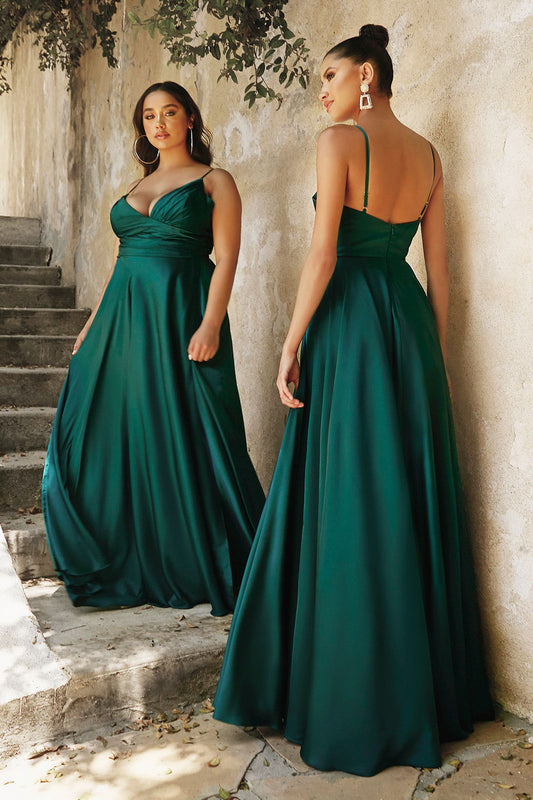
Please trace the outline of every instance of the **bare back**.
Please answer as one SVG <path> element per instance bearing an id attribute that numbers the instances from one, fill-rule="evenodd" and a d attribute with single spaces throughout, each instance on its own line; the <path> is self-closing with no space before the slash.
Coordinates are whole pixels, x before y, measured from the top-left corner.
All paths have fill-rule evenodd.
<path id="1" fill-rule="evenodd" d="M 345 128 L 348 148 L 348 167 L 344 205 L 363 211 L 365 203 L 366 153 L 364 132 L 368 135 L 369 156 L 367 213 L 393 224 L 409 222 L 419 219 L 423 214 L 432 192 L 441 175 L 440 162 L 429 142 L 394 119 L 391 124 L 361 128 L 348 126 L 338 126 Z"/>

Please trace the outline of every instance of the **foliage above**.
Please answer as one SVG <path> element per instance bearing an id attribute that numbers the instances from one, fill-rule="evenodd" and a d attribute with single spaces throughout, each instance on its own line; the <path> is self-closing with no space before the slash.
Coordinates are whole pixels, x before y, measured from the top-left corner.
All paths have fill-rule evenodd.
<path id="1" fill-rule="evenodd" d="M 139 30 L 145 30 L 153 39 L 157 36 L 170 57 L 168 62 L 176 65 L 197 64 L 208 55 L 221 62 L 220 77 L 238 82 L 239 73 L 247 73 L 248 82 L 244 90 L 244 98 L 251 107 L 258 98 L 281 101 L 280 86 L 287 87 L 296 79 L 303 88 L 308 86 L 309 74 L 306 64 L 308 50 L 302 37 L 297 37 L 288 27 L 283 10 L 289 0 L 159 0 L 151 4 L 152 14 L 144 15 L 145 0 L 140 0 L 140 7 L 129 13 L 130 23 Z M 59 66 L 71 77 L 85 51 L 99 46 L 110 68 L 119 65 L 115 56 L 116 33 L 110 26 L 120 0 L 0 0 L 0 94 L 10 89 L 7 79 L 9 63 L 5 50 L 10 42 L 19 43 L 27 33 L 33 33 L 39 52 L 39 67 L 43 70 Z M 278 90 L 270 84 L 277 79 Z"/>
<path id="2" fill-rule="evenodd" d="M 251 105 L 259 98 L 281 102 L 282 96 L 270 84 L 270 79 L 276 76 L 279 84 L 288 87 L 296 78 L 303 88 L 308 86 L 309 73 L 306 63 L 308 50 L 302 37 L 297 38 L 288 27 L 283 10 L 289 0 L 159 0 L 156 10 L 143 20 L 137 12 L 129 12 L 130 21 L 148 31 L 153 38 L 157 33 L 163 45 L 170 55 L 170 63 L 196 65 L 201 58 L 211 56 L 222 62 L 219 78 L 226 78 L 238 83 L 238 74 L 248 70 L 249 82 L 245 89 L 244 99 Z M 208 33 L 205 29 L 210 15 L 213 19 L 215 31 Z M 145 0 L 141 0 L 141 6 L 145 6 Z"/>
<path id="3" fill-rule="evenodd" d="M 116 31 L 111 31 L 109 27 L 120 0 L 95 0 L 91 3 L 87 3 L 82 0 L 0 0 L 0 94 L 10 89 L 6 75 L 10 62 L 5 53 L 6 48 L 10 42 L 17 44 L 29 33 L 35 34 L 35 45 L 39 48 L 39 69 L 44 70 L 59 66 L 70 76 L 79 65 L 81 57 L 87 50 L 96 47 L 98 43 L 110 67 L 116 67 L 118 63 L 114 55 Z"/>

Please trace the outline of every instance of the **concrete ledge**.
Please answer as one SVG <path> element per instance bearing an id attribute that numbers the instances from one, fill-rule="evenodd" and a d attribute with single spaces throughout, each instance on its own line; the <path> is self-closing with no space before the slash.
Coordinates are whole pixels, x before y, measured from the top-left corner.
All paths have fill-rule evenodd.
<path id="1" fill-rule="evenodd" d="M 72 607 L 62 583 L 49 580 L 38 580 L 25 585 L 26 595 L 52 653 L 70 680 L 57 693 L 40 693 L 17 704 L 9 703 L 0 710 L 4 723 L 0 732 L 0 755 L 12 754 L 47 741 L 59 741 L 68 731 L 84 732 L 101 723 L 133 719 L 145 711 L 168 710 L 169 706 L 195 702 L 214 692 L 227 639 L 230 617 L 214 618 L 207 604 L 186 610 L 162 609 L 146 606 L 137 608 L 106 610 Z"/>
<path id="2" fill-rule="evenodd" d="M 50 261 L 52 253 L 52 249 L 46 246 L 22 244 L 21 245 L 7 244 L 0 244 L 0 264 L 25 265 L 38 265 L 47 266 Z"/>
<path id="3" fill-rule="evenodd" d="M 8 216 L 0 215 L 0 244 L 13 245 L 31 245 L 38 246 L 41 242 L 41 220 L 37 218 L 32 218 Z"/>
<path id="4" fill-rule="evenodd" d="M 19 579 L 14 569 L 3 533 L 0 527 L 0 605 L 2 612 L 0 623 L 0 705 L 2 722 L 0 737 L 8 736 L 11 748 L 21 734 L 13 714 L 15 708 L 22 717 L 22 708 L 28 697 L 44 695 L 49 698 L 55 696 L 58 689 L 67 683 L 69 676 L 61 664 L 58 656 L 50 649 L 30 608 Z M 31 713 L 29 728 L 39 719 L 48 720 L 49 714 Z"/>
<path id="5" fill-rule="evenodd" d="M 50 266 L 14 265 L 0 265 L 0 284 L 48 285 L 59 285 L 61 276 L 61 271 L 58 266 L 48 267 Z"/>
<path id="6" fill-rule="evenodd" d="M 77 336 L 90 315 L 90 309 L 50 309 L 0 308 L 0 329 L 3 334 L 23 334 L 66 335 L 70 334 Z"/>
<path id="7" fill-rule="evenodd" d="M 40 491 L 42 475 L 47 452 L 43 451 L 33 451 L 26 453 L 10 453 L 0 458 L 0 509 L 16 509 L 20 507 L 27 508 L 40 504 Z"/>
<path id="8" fill-rule="evenodd" d="M 75 308 L 75 286 L 51 286 L 33 285 L 27 286 L 12 284 L 1 284 L 0 289 L 0 307 L 9 308 Z"/>
<path id="9" fill-rule="evenodd" d="M 27 406 L 37 406 L 56 407 L 60 392 L 67 374 L 67 369 L 57 367 L 41 368 L 0 367 L 0 404 L 4 405 Z"/>
<path id="10" fill-rule="evenodd" d="M 8 514 L 0 515 L 0 523 L 3 529 L 14 567 L 19 577 L 23 581 L 41 578 L 55 578 L 56 575 L 47 543 L 43 516 L 41 513 L 14 517 Z"/>
<path id="11" fill-rule="evenodd" d="M 75 340 L 74 336 L 14 335 L 0 335 L 0 363 L 5 365 L 22 366 L 65 366 L 69 364 Z"/>
<path id="12" fill-rule="evenodd" d="M 28 407 L 13 409 L 14 408 L 0 409 L 0 452 L 38 450 L 43 450 L 47 448 L 56 409 L 51 407 Z"/>

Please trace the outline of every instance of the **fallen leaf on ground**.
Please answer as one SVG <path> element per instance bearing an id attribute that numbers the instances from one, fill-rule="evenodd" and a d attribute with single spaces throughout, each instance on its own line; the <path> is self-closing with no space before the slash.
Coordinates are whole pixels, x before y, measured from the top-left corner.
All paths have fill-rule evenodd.
<path id="1" fill-rule="evenodd" d="M 506 784 L 498 783 L 496 785 L 497 787 L 502 789 L 509 790 L 515 788 L 515 786 L 510 784 Z"/>
<path id="2" fill-rule="evenodd" d="M 510 752 L 505 753 L 507 754 L 500 755 L 500 759 L 503 760 L 509 761 L 514 759 L 514 755 Z"/>
<path id="3" fill-rule="evenodd" d="M 102 736 L 101 735 L 96 737 L 96 740 L 101 742 L 104 748 L 106 748 L 108 744 L 107 740 Z"/>
<path id="4" fill-rule="evenodd" d="M 456 758 L 449 761 L 448 760 L 448 764 L 452 766 L 458 770 L 462 765 L 462 762 L 458 759 Z"/>
<path id="5" fill-rule="evenodd" d="M 109 759 L 112 760 L 116 760 L 120 757 L 119 756 L 116 752 L 112 751 L 109 756 Z"/>
<path id="6" fill-rule="evenodd" d="M 218 797 L 222 800 L 230 800 L 231 794 L 227 791 L 221 787 L 219 787 Z"/>
<path id="7" fill-rule="evenodd" d="M 528 742 L 519 742 L 518 745 L 519 748 L 524 749 L 531 749 L 533 748 L 533 744 Z"/>
<path id="8" fill-rule="evenodd" d="M 220 760 L 219 756 L 216 756 L 208 762 L 208 765 L 211 767 L 215 767 L 219 766 L 220 762 Z"/>

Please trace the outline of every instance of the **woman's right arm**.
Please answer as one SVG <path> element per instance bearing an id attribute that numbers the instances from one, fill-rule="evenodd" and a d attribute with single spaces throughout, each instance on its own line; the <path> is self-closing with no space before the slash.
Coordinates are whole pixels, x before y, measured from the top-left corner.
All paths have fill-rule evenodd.
<path id="1" fill-rule="evenodd" d="M 88 332 L 95 317 L 113 273 L 118 255 L 119 243 L 119 239 L 116 237 L 113 254 L 113 263 L 95 307 L 93 309 L 91 314 L 79 334 L 75 342 L 72 353 L 73 355 L 77 353 L 83 343 Z"/>

